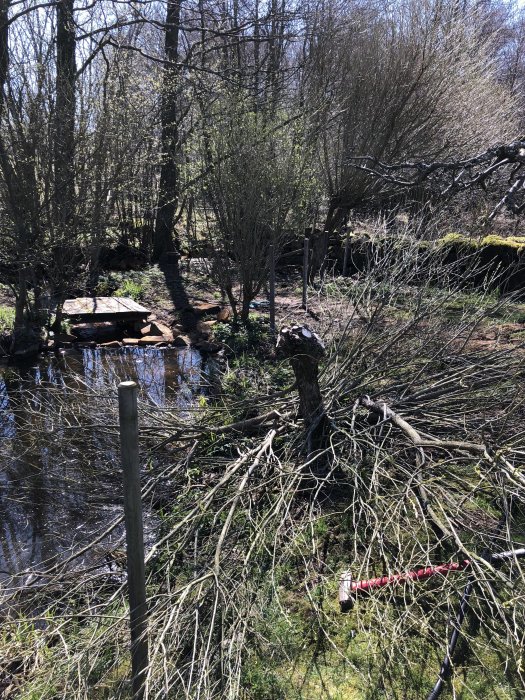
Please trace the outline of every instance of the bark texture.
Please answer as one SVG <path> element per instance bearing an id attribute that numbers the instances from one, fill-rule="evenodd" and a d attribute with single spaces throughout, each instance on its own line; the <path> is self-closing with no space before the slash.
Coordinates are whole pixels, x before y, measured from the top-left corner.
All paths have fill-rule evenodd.
<path id="1" fill-rule="evenodd" d="M 319 384 L 319 363 L 325 353 L 325 348 L 319 336 L 307 326 L 297 326 L 283 327 L 279 334 L 277 346 L 283 355 L 288 358 L 294 372 L 299 396 L 299 407 L 300 415 L 304 421 L 306 433 L 308 454 L 321 450 L 326 446 L 329 432 L 329 421 L 327 417 Z"/>
<path id="2" fill-rule="evenodd" d="M 165 30 L 165 62 L 163 72 L 163 78 L 161 112 L 162 128 L 161 146 L 162 150 L 159 192 L 153 244 L 153 260 L 158 261 L 163 254 L 175 251 L 173 235 L 178 198 L 179 173 L 177 161 L 178 144 L 179 138 L 177 97 L 179 92 L 177 63 L 179 54 L 179 37 L 180 19 L 182 0 L 168 0 Z"/>

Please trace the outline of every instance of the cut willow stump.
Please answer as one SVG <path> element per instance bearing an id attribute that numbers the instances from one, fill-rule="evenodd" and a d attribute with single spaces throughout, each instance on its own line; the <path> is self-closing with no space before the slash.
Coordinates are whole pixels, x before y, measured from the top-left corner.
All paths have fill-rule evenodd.
<path id="1" fill-rule="evenodd" d="M 294 372 L 299 396 L 299 411 L 305 425 L 308 455 L 322 450 L 326 447 L 329 431 L 329 421 L 324 406 L 318 378 L 319 370 L 319 363 L 325 353 L 325 348 L 319 336 L 306 325 L 302 326 L 295 325 L 291 327 L 282 327 L 277 342 L 277 347 L 283 356 L 288 358 Z"/>

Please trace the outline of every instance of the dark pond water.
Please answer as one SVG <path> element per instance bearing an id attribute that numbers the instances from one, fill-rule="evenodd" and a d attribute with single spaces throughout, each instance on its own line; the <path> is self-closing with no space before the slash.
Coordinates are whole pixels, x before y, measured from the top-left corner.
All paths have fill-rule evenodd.
<path id="1" fill-rule="evenodd" d="M 133 379 L 140 384 L 140 411 L 142 415 L 166 417 L 166 411 L 187 412 L 198 395 L 204 393 L 212 367 L 206 365 L 199 353 L 192 349 L 124 348 L 120 350 L 89 349 L 44 357 L 33 365 L 20 368 L 0 367 L 0 581 L 20 574 L 16 585 L 22 585 L 30 570 L 43 570 L 91 541 L 122 512 L 116 405 L 116 387 L 119 381 Z M 123 532 L 118 528 L 109 538 L 119 539 Z"/>

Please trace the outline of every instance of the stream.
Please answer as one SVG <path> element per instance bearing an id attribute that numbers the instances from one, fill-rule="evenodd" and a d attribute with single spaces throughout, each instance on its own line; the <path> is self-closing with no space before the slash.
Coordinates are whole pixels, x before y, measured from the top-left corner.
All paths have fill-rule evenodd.
<path id="1" fill-rule="evenodd" d="M 22 585 L 29 570 L 41 570 L 61 561 L 91 541 L 122 513 L 121 481 L 117 425 L 117 402 L 116 387 L 119 381 L 133 379 L 139 384 L 139 424 L 141 409 L 144 414 L 187 411 L 199 395 L 207 392 L 206 386 L 214 366 L 192 348 L 166 349 L 129 347 L 118 350 L 90 349 L 67 351 L 57 355 L 47 355 L 24 367 L 0 367 L 0 582 L 15 577 L 16 585 Z M 146 504 L 145 519 L 146 536 L 153 527 L 154 516 Z M 110 535 L 115 541 L 123 535 L 121 527 Z M 150 463 L 144 467 L 156 467 Z"/>

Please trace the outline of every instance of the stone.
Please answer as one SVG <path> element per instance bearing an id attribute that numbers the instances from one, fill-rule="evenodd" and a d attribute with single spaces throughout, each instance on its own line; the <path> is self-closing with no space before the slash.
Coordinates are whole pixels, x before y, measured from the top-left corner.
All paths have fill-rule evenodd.
<path id="1" fill-rule="evenodd" d="M 202 340 L 195 343 L 195 347 L 200 351 L 206 353 L 215 353 L 219 352 L 222 348 L 222 344 L 211 342 L 206 340 Z"/>
<path id="2" fill-rule="evenodd" d="M 100 344 L 100 347 L 103 347 L 108 349 L 119 348 L 121 347 L 121 343 L 119 341 L 115 340 L 113 341 L 105 342 Z"/>
<path id="3" fill-rule="evenodd" d="M 197 325 L 196 330 L 197 334 L 204 339 L 209 339 L 212 334 L 212 322 L 203 321 L 199 321 Z"/>
<path id="4" fill-rule="evenodd" d="M 231 313 L 230 309 L 225 307 L 220 310 L 217 314 L 216 319 L 219 322 L 224 322 L 228 321 L 231 315 Z"/>
<path id="5" fill-rule="evenodd" d="M 193 306 L 193 309 L 196 314 L 200 316 L 218 314 L 221 310 L 221 305 L 218 303 L 202 303 Z"/>
<path id="6" fill-rule="evenodd" d="M 139 338 L 124 338 L 122 342 L 124 346 L 135 346 L 139 344 Z"/>
<path id="7" fill-rule="evenodd" d="M 139 346 L 152 345 L 159 343 L 165 342 L 163 336 L 155 336 L 151 335 L 149 336 L 145 336 L 141 338 L 137 341 Z"/>
<path id="8" fill-rule="evenodd" d="M 164 338 L 165 342 L 169 343 L 173 342 L 174 335 L 171 329 L 166 325 L 160 322 L 156 321 L 150 324 L 151 331 L 151 335 L 158 335 Z"/>
<path id="9" fill-rule="evenodd" d="M 190 341 L 188 337 L 183 335 L 179 335 L 174 338 L 173 345 L 176 347 L 187 347 L 190 345 Z"/>
<path id="10" fill-rule="evenodd" d="M 76 342 L 78 339 L 76 335 L 68 334 L 69 333 L 64 333 L 60 332 L 62 333 L 56 333 L 53 338 L 56 344 L 57 343 L 69 343 Z"/>

